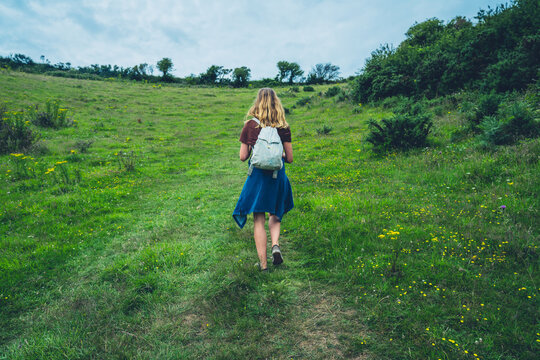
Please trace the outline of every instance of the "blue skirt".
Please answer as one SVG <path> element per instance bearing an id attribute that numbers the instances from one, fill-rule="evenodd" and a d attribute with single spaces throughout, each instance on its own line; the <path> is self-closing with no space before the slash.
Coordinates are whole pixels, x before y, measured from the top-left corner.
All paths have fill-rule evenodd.
<path id="1" fill-rule="evenodd" d="M 232 215 L 239 227 L 243 228 L 246 222 L 248 214 L 258 212 L 262 213 L 265 212 L 277 216 L 280 222 L 285 213 L 291 210 L 294 206 L 291 186 L 285 172 L 285 163 L 279 171 L 276 180 L 272 176 L 274 171 L 254 168 L 251 174 L 247 177 L 238 201 Z"/>

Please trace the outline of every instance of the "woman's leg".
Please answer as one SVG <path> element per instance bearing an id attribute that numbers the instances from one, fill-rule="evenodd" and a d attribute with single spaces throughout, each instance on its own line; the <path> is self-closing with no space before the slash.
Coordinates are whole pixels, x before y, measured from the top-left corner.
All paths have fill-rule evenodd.
<path id="1" fill-rule="evenodd" d="M 255 241 L 261 269 L 267 268 L 267 239 L 265 227 L 265 213 L 253 213 L 254 221 L 254 237 Z"/>
<path id="2" fill-rule="evenodd" d="M 274 215 L 270 215 L 269 218 L 269 228 L 271 237 L 272 245 L 272 246 L 277 245 L 279 245 L 280 227 L 281 223 L 278 219 L 278 217 Z"/>

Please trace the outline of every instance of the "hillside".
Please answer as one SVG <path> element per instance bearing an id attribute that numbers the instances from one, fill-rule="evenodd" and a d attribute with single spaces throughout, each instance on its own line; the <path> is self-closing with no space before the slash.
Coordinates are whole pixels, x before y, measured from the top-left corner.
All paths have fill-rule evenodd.
<path id="1" fill-rule="evenodd" d="M 239 136 L 245 114 L 258 89 L 240 89 L 166 86 L 130 82 L 78 80 L 4 71 L 0 73 L 1 102 L 11 111 L 23 111 L 56 99 L 75 125 L 59 129 L 39 129 L 43 142 L 29 154 L 0 156 L 0 359 L 194 358 L 233 359 L 241 358 L 478 359 L 533 359 L 540 346 L 538 331 L 538 279 L 539 140 L 530 140 L 484 152 L 468 140 L 450 143 L 450 133 L 464 125 L 456 103 L 441 101 L 428 148 L 376 157 L 364 141 L 368 119 L 388 116 L 392 110 L 349 103 L 322 95 L 328 86 L 315 86 L 315 92 L 292 91 L 287 87 L 275 89 L 290 113 L 295 161 L 286 167 L 294 192 L 295 208 L 283 219 L 281 243 L 285 264 L 261 275 L 253 265 L 257 261 L 250 217 L 244 230 L 238 230 L 231 216 L 246 175 L 247 164 L 238 161 Z M 306 97 L 311 97 L 303 107 L 296 102 Z"/>

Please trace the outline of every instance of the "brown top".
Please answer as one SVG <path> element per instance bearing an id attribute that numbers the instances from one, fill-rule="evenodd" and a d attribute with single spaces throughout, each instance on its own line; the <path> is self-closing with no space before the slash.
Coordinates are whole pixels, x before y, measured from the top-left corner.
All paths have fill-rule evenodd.
<path id="1" fill-rule="evenodd" d="M 249 145 L 254 146 L 256 142 L 261 129 L 258 125 L 256 121 L 250 120 L 245 123 L 240 136 L 240 142 Z M 287 142 L 291 142 L 291 133 L 290 128 L 277 128 L 277 131 L 281 139 L 282 143 Z"/>

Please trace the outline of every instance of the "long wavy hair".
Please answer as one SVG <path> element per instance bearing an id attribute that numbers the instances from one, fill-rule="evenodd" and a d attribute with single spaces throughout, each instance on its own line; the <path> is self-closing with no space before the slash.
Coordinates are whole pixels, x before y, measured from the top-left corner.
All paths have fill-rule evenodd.
<path id="1" fill-rule="evenodd" d="M 260 126 L 263 127 L 269 126 L 277 128 L 286 128 L 290 126 L 286 121 L 285 116 L 285 112 L 280 100 L 273 89 L 269 88 L 261 88 L 258 92 L 257 97 L 246 115 L 246 122 L 250 120 L 253 116 L 260 120 Z"/>

